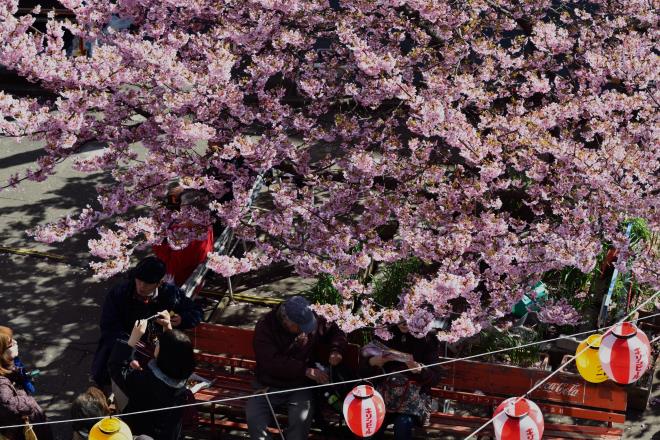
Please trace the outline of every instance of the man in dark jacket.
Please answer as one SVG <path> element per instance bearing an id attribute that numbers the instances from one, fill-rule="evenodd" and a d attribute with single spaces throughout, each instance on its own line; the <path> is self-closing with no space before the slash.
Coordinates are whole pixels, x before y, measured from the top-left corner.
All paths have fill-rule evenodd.
<path id="1" fill-rule="evenodd" d="M 136 321 L 151 317 L 162 311 L 174 312 L 171 321 L 173 328 L 188 329 L 197 325 L 202 319 L 203 311 L 176 286 L 162 282 L 166 272 L 166 266 L 161 260 L 155 257 L 147 257 L 138 264 L 129 276 L 129 280 L 113 287 L 108 294 L 103 306 L 100 326 L 101 330 L 101 336 L 92 366 L 92 378 L 100 387 L 107 387 L 110 383 L 110 377 L 107 370 L 108 359 L 117 339 L 127 339 Z M 151 319 L 147 335 L 147 339 L 154 339 L 161 328 Z"/>
<path id="2" fill-rule="evenodd" d="M 305 298 L 298 296 L 294 296 L 261 318 L 255 327 L 254 347 L 256 358 L 256 380 L 254 387 L 256 392 L 273 391 L 302 387 L 319 383 L 327 383 L 329 379 L 327 372 L 314 366 L 314 354 L 319 344 L 328 344 L 330 349 L 329 364 L 334 367 L 340 363 L 347 344 L 346 336 L 335 324 L 327 323 L 324 318 L 315 315 Z M 313 394 L 311 390 L 301 390 L 288 393 L 282 393 L 248 399 L 246 409 L 246 416 L 251 440 L 262 440 L 270 438 L 267 429 L 272 420 L 271 408 L 287 406 L 289 425 L 285 435 L 288 440 L 302 440 L 308 437 L 313 415 Z"/>

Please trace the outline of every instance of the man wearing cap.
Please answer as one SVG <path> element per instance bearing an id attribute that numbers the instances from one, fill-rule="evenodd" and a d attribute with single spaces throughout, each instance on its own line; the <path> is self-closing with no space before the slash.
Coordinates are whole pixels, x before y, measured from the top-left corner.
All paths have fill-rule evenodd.
<path id="1" fill-rule="evenodd" d="M 100 325 L 101 331 L 101 336 L 92 366 L 92 378 L 100 387 L 107 387 L 110 383 L 110 377 L 107 368 L 108 359 L 117 339 L 128 339 L 136 320 L 149 318 L 162 311 L 174 312 L 171 318 L 171 323 L 174 328 L 187 329 L 196 326 L 202 319 L 203 311 L 176 286 L 162 281 L 166 273 L 166 265 L 159 259 L 152 256 L 141 260 L 135 268 L 129 272 L 128 280 L 113 287 L 108 294 L 103 306 Z M 154 331 L 158 331 L 160 326 L 154 325 Z"/>
<path id="2" fill-rule="evenodd" d="M 330 350 L 329 359 L 317 359 L 334 367 L 340 363 L 347 344 L 346 335 L 333 323 L 329 323 L 322 317 L 318 316 L 310 309 L 308 301 L 300 296 L 294 296 L 268 313 L 259 320 L 255 328 L 254 347 L 256 358 L 256 380 L 254 386 L 256 391 L 274 391 L 301 387 L 328 382 L 328 374 L 315 366 L 313 356 L 319 344 L 329 345 Z M 251 440 L 262 440 L 270 438 L 266 428 L 272 423 L 270 406 L 288 409 L 288 418 L 289 424 L 285 436 L 287 440 L 301 440 L 307 438 L 312 421 L 313 403 L 313 390 L 300 390 L 289 393 L 273 394 L 267 397 L 257 397 L 248 399 L 246 407 L 246 416 Z"/>

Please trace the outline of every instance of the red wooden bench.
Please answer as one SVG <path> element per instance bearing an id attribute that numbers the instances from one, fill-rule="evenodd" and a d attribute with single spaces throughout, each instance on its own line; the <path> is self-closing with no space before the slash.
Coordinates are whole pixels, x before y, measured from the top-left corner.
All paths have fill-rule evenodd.
<path id="1" fill-rule="evenodd" d="M 255 392 L 251 385 L 254 378 L 254 371 L 256 364 L 253 348 L 253 330 L 212 324 L 201 324 L 194 329 L 188 331 L 196 351 L 196 360 L 198 365 L 195 372 L 202 377 L 214 380 L 213 385 L 196 393 L 195 400 L 205 402 L 227 398 L 249 395 Z M 230 430 L 248 430 L 244 420 L 245 398 L 221 403 L 215 403 L 199 408 L 199 424 L 209 426 L 214 437 L 223 432 Z M 359 345 L 349 344 L 342 360 L 349 368 L 357 370 L 359 359 Z M 336 428 L 341 425 L 340 415 L 330 412 L 324 412 L 324 419 Z M 320 359 L 327 358 L 329 350 L 322 347 L 317 354 Z M 321 434 L 312 432 L 311 438 L 320 437 L 327 437 L 326 433 Z M 278 417 L 281 423 L 286 423 L 286 416 Z M 273 434 L 278 431 L 272 428 Z"/>
<path id="2" fill-rule="evenodd" d="M 544 439 L 620 439 L 623 431 L 613 425 L 625 423 L 626 393 L 624 388 L 609 381 L 601 384 L 589 384 L 576 374 L 559 373 L 529 397 L 541 407 L 546 421 Z M 548 375 L 547 371 L 469 361 L 459 361 L 445 365 L 446 375 L 439 386 L 431 391 L 435 397 L 466 405 L 473 409 L 486 408 L 482 417 L 436 412 L 431 415 L 431 424 L 418 434 L 425 438 L 432 436 L 447 438 L 439 433 L 450 433 L 463 438 L 487 421 L 495 407 L 506 398 L 523 394 Z M 189 332 L 197 352 L 197 374 L 216 381 L 211 387 L 195 394 L 197 401 L 207 401 L 252 394 L 251 384 L 255 367 L 254 354 L 252 346 L 253 330 L 210 324 L 202 324 Z M 243 417 L 245 399 L 205 406 L 200 420 L 201 425 L 210 425 L 214 436 L 218 429 L 247 429 Z M 345 359 L 350 365 L 357 367 L 359 352 L 357 345 L 351 345 Z M 481 438 L 492 437 L 492 425 L 482 432 Z"/>
<path id="3" fill-rule="evenodd" d="M 545 421 L 544 439 L 620 439 L 624 429 L 612 425 L 625 423 L 626 397 L 626 389 L 610 381 L 599 384 L 592 384 L 585 381 L 577 374 L 559 373 L 528 397 L 539 405 L 544 415 Z M 505 398 L 522 395 L 548 375 L 546 371 L 470 361 L 460 361 L 445 365 L 447 375 L 442 381 L 440 387 L 433 389 L 433 396 L 466 404 L 488 407 L 488 416 L 492 416 L 492 410 Z M 489 418 L 457 415 L 438 412 L 432 415 L 431 426 L 427 428 L 467 435 L 483 424 Z M 492 426 L 481 432 L 492 433 Z"/>

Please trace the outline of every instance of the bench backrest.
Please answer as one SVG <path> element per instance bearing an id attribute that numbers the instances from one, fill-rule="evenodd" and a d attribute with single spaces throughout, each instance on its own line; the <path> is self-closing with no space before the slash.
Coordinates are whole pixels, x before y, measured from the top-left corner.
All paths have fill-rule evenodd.
<path id="1" fill-rule="evenodd" d="M 547 376 L 549 372 L 541 370 L 469 361 L 459 361 L 444 365 L 446 375 L 440 384 L 453 388 L 453 392 L 439 389 L 434 389 L 434 395 L 468 403 L 487 405 L 497 404 L 505 398 L 522 395 Z M 568 415 L 579 418 L 621 423 L 625 421 L 625 413 L 627 402 L 627 394 L 624 388 L 610 381 L 598 384 L 588 383 L 577 374 L 565 373 L 558 373 L 528 397 L 536 403 L 545 411 L 550 413 Z"/>
<path id="2" fill-rule="evenodd" d="M 255 355 L 253 347 L 254 330 L 206 323 L 202 323 L 188 332 L 194 348 L 200 352 L 196 355 L 198 360 L 215 364 L 251 369 L 255 368 Z M 348 344 L 344 357 L 344 361 L 348 367 L 357 370 L 359 361 L 359 355 L 360 347 L 355 344 Z M 323 358 L 329 354 L 328 348 L 320 346 L 316 354 Z"/>
<path id="3" fill-rule="evenodd" d="M 213 324 L 203 323 L 189 331 L 194 348 L 202 352 L 213 354 L 230 354 L 234 356 L 255 360 L 255 355 L 253 347 L 254 330 Z"/>

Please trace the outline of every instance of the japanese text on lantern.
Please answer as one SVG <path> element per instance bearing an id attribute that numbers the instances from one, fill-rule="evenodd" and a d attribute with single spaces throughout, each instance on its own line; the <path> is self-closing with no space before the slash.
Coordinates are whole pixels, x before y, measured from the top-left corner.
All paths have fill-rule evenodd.
<path id="1" fill-rule="evenodd" d="M 526 431 L 526 439 L 529 440 L 534 440 L 535 438 L 534 433 L 532 428 L 528 428 Z"/>
<path id="2" fill-rule="evenodd" d="M 643 356 L 640 348 L 638 347 L 634 349 L 635 359 L 635 374 L 633 378 L 635 380 L 639 379 L 642 373 L 645 369 L 644 368 L 644 363 L 642 357 Z"/>
<path id="3" fill-rule="evenodd" d="M 371 408 L 366 408 L 365 411 L 366 426 L 366 430 L 369 434 L 370 433 L 372 432 L 373 424 L 373 417 Z"/>

